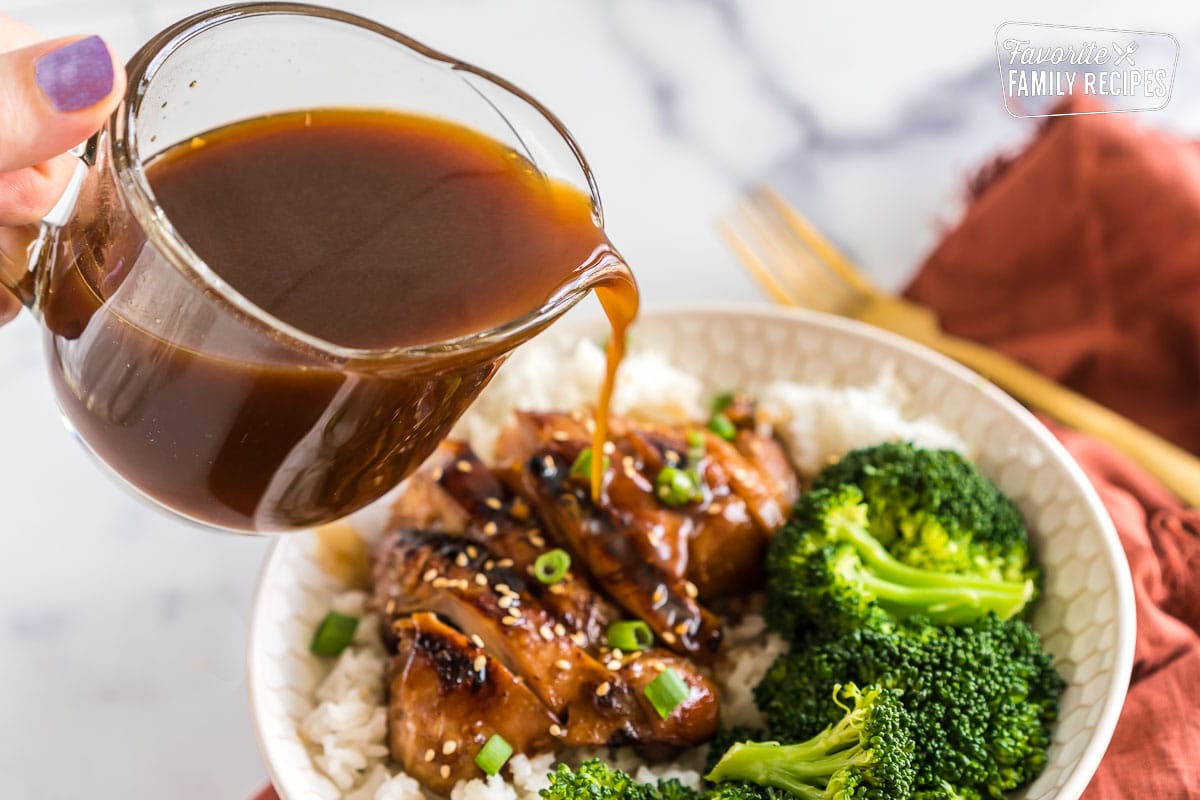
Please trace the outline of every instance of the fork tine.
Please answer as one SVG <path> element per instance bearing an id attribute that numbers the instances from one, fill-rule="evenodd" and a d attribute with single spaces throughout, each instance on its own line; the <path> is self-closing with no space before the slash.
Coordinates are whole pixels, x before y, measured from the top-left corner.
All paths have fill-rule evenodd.
<path id="1" fill-rule="evenodd" d="M 763 198 L 752 193 L 747 199 L 747 207 L 744 213 L 748 225 L 754 228 L 762 242 L 773 254 L 777 265 L 776 274 L 783 276 L 780 281 L 791 287 L 794 294 L 804 296 L 801 304 L 815 308 L 840 312 L 862 300 L 860 293 L 837 273 L 831 270 L 805 243 L 791 226 L 771 204 L 765 202 Z"/>
<path id="2" fill-rule="evenodd" d="M 724 221 L 718 221 L 718 227 L 720 232 L 727 244 L 744 266 L 748 268 L 774 301 L 783 305 L 798 305 L 797 301 L 791 295 L 779 282 L 774 275 L 758 257 L 747 243 L 730 224 Z"/>
<path id="3" fill-rule="evenodd" d="M 869 297 L 879 296 L 882 292 L 874 283 L 867 278 L 799 212 L 770 187 L 764 185 L 759 187 L 755 192 L 787 222 L 789 226 L 804 243 L 819 259 L 857 291 Z"/>

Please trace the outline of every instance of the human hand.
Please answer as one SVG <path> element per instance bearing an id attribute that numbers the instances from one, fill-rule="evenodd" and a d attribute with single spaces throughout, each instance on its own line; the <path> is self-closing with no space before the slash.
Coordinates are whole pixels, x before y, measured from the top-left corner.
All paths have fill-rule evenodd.
<path id="1" fill-rule="evenodd" d="M 56 204 L 73 172 L 77 160 L 66 152 L 100 128 L 119 102 L 126 86 L 123 65 L 99 37 L 68 37 L 45 41 L 26 25 L 0 15 L 0 252 L 14 257 L 28 238 L 23 229 L 39 220 Z M 14 316 L 20 307 L 15 298 L 0 288 L 0 324 Z"/>

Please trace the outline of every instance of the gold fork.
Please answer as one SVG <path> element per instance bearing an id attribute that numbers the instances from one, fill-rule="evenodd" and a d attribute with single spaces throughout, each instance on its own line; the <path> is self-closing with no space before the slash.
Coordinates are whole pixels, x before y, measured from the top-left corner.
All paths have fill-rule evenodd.
<path id="1" fill-rule="evenodd" d="M 940 352 L 978 372 L 1027 405 L 1038 409 L 1069 426 L 1102 438 L 1141 465 L 1192 507 L 1200 507 L 1200 459 L 1101 405 L 980 344 L 941 332 L 935 311 L 884 292 L 860 272 L 794 208 L 768 187 L 752 190 L 734 220 L 720 223 L 721 231 L 732 250 L 774 300 L 782 304 L 812 308 L 858 319 L 901 335 Z"/>

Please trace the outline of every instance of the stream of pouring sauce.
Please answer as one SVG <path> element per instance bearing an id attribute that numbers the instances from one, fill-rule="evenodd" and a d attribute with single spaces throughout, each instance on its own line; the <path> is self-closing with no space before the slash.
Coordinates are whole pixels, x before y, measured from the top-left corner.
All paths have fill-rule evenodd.
<path id="1" fill-rule="evenodd" d="M 604 466 L 604 446 L 607 441 L 609 415 L 618 370 L 626 352 L 628 331 L 638 312 L 639 294 L 631 274 L 626 270 L 598 286 L 595 291 L 611 325 L 611 334 L 606 347 L 606 370 L 597 406 L 593 439 L 593 456 L 591 462 L 591 493 L 593 501 L 600 501 Z"/>

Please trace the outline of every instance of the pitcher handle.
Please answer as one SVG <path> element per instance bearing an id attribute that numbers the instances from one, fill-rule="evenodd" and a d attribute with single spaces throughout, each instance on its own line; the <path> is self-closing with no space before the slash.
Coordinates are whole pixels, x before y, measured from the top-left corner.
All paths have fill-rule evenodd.
<path id="1" fill-rule="evenodd" d="M 78 159 L 64 192 L 54 206 L 39 222 L 17 227 L 0 228 L 0 285 L 25 307 L 36 313 L 39 299 L 43 296 L 44 283 L 48 276 L 59 230 L 72 216 L 86 175 L 95 162 L 100 136 L 98 132 L 70 151 Z M 0 301 L 0 315 L 3 315 L 3 301 Z"/>

